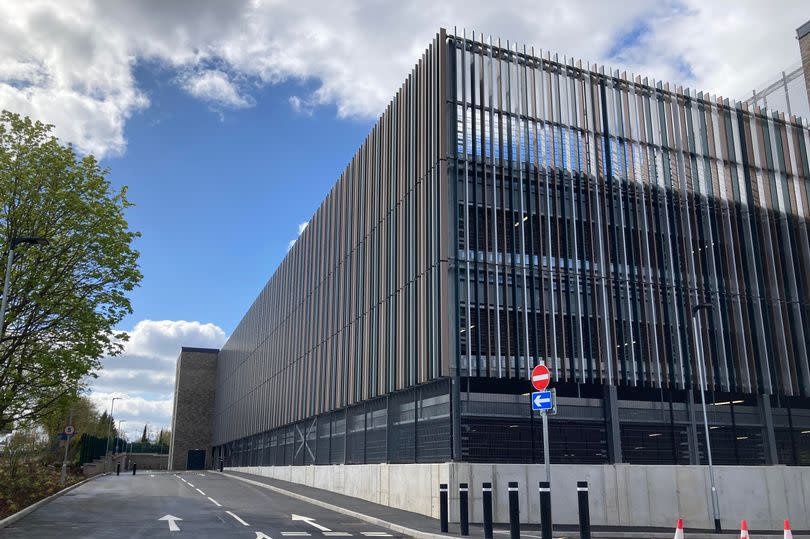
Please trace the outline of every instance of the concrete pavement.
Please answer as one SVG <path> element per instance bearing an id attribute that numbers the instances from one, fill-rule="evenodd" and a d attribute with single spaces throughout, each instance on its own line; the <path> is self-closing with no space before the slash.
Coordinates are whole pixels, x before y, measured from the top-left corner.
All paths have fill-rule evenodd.
<path id="1" fill-rule="evenodd" d="M 183 537 L 228 537 L 257 539 L 293 537 L 355 537 L 359 539 L 374 537 L 398 537 L 395 533 L 345 515 L 338 513 L 218 474 L 203 472 L 144 472 L 137 475 L 105 476 L 86 483 L 38 509 L 6 528 L 0 530 L 0 537 L 61 538 Z"/>

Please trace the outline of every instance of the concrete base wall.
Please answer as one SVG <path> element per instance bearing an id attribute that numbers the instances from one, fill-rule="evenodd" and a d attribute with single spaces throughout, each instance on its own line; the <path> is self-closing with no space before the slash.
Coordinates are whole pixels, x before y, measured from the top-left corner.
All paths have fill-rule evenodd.
<path id="1" fill-rule="evenodd" d="M 164 470 L 168 469 L 168 454 L 137 453 L 128 455 L 126 466 L 126 470 L 131 470 L 133 463 L 137 465 L 138 470 Z"/>
<path id="2" fill-rule="evenodd" d="M 472 522 L 482 522 L 481 483 L 493 482 L 493 513 L 496 522 L 508 522 L 507 482 L 519 482 L 521 522 L 537 523 L 539 519 L 538 481 L 545 479 L 543 465 L 445 463 L 440 464 L 384 464 L 362 465 L 241 467 L 229 469 L 311 486 L 438 518 L 438 484 L 450 484 L 450 519 L 457 522 L 458 506 L 457 485 L 462 481 L 470 484 L 470 517 Z M 679 517 L 684 518 L 686 526 L 713 529 L 708 470 L 705 466 L 653 466 L 621 465 L 552 465 L 552 508 L 555 524 L 578 524 L 576 482 L 584 480 L 589 482 L 591 524 L 596 525 L 639 526 L 673 526 Z M 777 466 L 757 467 L 715 466 L 723 528 L 738 529 L 741 519 L 747 519 L 750 528 L 781 530 L 784 518 L 790 519 L 793 529 L 810 529 L 810 468 Z"/>

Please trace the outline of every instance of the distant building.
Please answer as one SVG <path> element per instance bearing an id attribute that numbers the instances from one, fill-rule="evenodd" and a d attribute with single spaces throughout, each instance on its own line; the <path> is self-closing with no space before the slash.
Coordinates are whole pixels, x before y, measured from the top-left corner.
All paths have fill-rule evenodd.
<path id="1" fill-rule="evenodd" d="M 541 361 L 551 369 L 560 409 L 551 421 L 550 454 L 553 463 L 697 464 L 706 462 L 699 388 L 704 363 L 714 464 L 810 464 L 810 241 L 806 224 L 810 215 L 810 131 L 803 125 L 737 102 L 520 48 L 511 48 L 440 31 L 218 355 L 211 441 L 186 443 L 186 447 L 207 447 L 228 466 L 444 462 L 530 463 L 543 461 L 539 415 L 529 411 L 529 371 Z M 696 344 L 693 308 L 700 305 L 701 326 Z"/>

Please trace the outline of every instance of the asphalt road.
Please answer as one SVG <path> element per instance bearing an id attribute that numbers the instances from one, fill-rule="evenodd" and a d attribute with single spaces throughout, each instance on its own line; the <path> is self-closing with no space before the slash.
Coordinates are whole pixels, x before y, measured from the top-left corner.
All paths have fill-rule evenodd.
<path id="1" fill-rule="evenodd" d="M 318 507 L 226 476 L 204 472 L 144 472 L 134 476 L 128 474 L 104 476 L 88 482 L 38 509 L 10 526 L 0 530 L 0 538 L 140 538 L 169 537 L 275 539 L 298 537 L 354 537 L 360 539 L 375 537 L 396 537 L 394 533 L 341 514 Z M 169 516 L 178 520 L 160 520 Z"/>

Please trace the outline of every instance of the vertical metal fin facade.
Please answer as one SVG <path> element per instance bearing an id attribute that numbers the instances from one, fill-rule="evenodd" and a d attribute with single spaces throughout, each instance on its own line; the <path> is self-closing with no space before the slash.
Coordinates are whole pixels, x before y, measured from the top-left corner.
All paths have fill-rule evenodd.
<path id="1" fill-rule="evenodd" d="M 447 175 L 446 50 L 443 30 L 428 48 L 338 180 L 219 354 L 214 428 L 216 445 L 446 376 L 454 343 L 446 343 L 455 310 L 450 304 L 449 255 L 452 238 L 446 208 L 450 207 Z"/>
<path id="2" fill-rule="evenodd" d="M 810 396 L 810 242 L 806 225 L 810 214 L 810 132 L 801 120 L 643 78 L 477 35 L 446 36 L 443 30 L 429 47 L 219 355 L 213 445 L 223 444 L 364 402 L 454 374 L 472 379 L 526 379 L 534 364 L 545 361 L 557 381 L 687 390 L 697 384 L 691 306 L 708 303 L 714 307 L 702 325 L 709 388 L 729 392 Z"/>
<path id="3" fill-rule="evenodd" d="M 810 245 L 808 241 L 808 130 L 803 121 L 676 87 L 508 44 L 465 34 L 454 38 L 450 61 L 456 90 L 453 114 L 457 135 L 453 161 L 457 195 L 457 274 L 460 327 L 458 338 L 462 376 L 525 379 L 534 364 L 545 361 L 558 381 L 688 389 L 697 383 L 691 328 L 693 305 L 711 303 L 712 315 L 703 326 L 709 386 L 721 391 L 808 396 L 810 389 L 808 357 L 810 310 Z"/>

